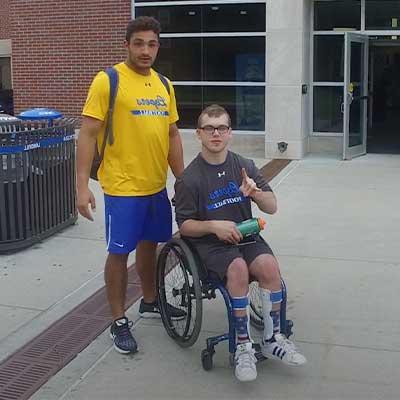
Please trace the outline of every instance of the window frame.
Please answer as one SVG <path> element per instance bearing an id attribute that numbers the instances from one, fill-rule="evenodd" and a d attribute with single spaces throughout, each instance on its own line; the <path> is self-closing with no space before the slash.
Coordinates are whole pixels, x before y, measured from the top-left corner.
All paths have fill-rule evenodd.
<path id="1" fill-rule="evenodd" d="M 215 37 L 265 37 L 265 78 L 263 82 L 225 81 L 178 81 L 172 80 L 173 86 L 218 86 L 241 87 L 250 87 L 259 86 L 264 87 L 264 123 L 265 129 L 262 131 L 239 131 L 235 130 L 235 133 L 253 135 L 265 135 L 267 123 L 267 67 L 268 63 L 267 54 L 267 48 L 268 44 L 267 35 L 267 10 L 266 8 L 265 19 L 265 32 L 199 32 L 195 33 L 191 32 L 187 33 L 161 33 L 159 38 L 202 38 L 206 37 L 210 38 Z M 266 5 L 266 0 L 253 0 L 249 1 L 233 0 L 192 0 L 174 1 L 136 2 L 132 0 L 131 7 L 131 12 L 133 19 L 135 16 L 135 9 L 143 7 L 183 6 L 188 5 L 210 5 L 233 4 L 246 4 L 261 3 Z M 182 132 L 188 131 L 193 132 L 193 129 L 181 129 Z"/>

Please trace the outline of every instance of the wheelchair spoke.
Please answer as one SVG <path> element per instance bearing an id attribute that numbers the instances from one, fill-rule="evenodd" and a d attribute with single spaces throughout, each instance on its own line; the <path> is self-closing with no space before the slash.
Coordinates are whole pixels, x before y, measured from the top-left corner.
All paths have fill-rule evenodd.
<path id="1" fill-rule="evenodd" d="M 193 280 L 190 274 L 188 274 L 182 259 L 176 251 L 172 251 L 168 254 L 167 263 L 166 262 L 168 272 L 165 278 L 164 284 L 167 303 L 178 309 L 180 309 L 186 312 L 186 317 L 181 320 L 175 320 L 171 319 L 171 326 L 180 337 L 185 337 L 191 334 L 190 329 L 196 317 L 196 312 L 191 303 L 193 298 L 192 293 Z"/>
<path id="2" fill-rule="evenodd" d="M 160 309 L 163 322 L 168 334 L 182 346 L 185 347 L 191 346 L 197 338 L 201 327 L 202 310 L 201 297 L 201 286 L 197 271 L 192 269 L 197 267 L 189 250 L 183 241 L 176 239 L 172 239 L 163 249 L 160 254 L 157 266 L 157 279 Z"/>

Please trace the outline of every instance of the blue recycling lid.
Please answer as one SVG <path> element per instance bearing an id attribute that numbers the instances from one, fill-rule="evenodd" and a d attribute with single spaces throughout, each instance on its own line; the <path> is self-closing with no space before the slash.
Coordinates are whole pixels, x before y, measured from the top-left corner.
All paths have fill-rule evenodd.
<path id="1" fill-rule="evenodd" d="M 58 118 L 62 118 L 63 114 L 55 110 L 50 109 L 46 108 L 35 108 L 21 112 L 18 116 L 19 118 L 27 120 L 44 120 L 42 119 L 52 120 Z"/>

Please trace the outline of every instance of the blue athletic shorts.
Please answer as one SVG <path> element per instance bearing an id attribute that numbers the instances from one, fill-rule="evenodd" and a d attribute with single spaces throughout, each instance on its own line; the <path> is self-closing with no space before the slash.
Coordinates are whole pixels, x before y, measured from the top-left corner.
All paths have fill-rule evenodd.
<path id="1" fill-rule="evenodd" d="M 126 254 L 132 252 L 140 241 L 165 242 L 171 238 L 172 234 L 172 216 L 171 205 L 165 188 L 164 190 L 153 195 L 145 196 L 116 196 L 104 195 L 105 203 L 105 214 L 107 249 L 109 253 Z"/>

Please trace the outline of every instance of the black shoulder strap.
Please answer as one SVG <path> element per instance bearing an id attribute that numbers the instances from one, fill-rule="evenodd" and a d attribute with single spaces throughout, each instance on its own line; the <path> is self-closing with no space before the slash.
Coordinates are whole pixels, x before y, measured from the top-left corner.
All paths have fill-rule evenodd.
<path id="1" fill-rule="evenodd" d="M 114 141 L 113 129 L 112 118 L 113 120 L 113 115 L 115 100 L 118 90 L 118 80 L 119 82 L 118 71 L 113 67 L 109 67 L 105 71 L 109 78 L 110 87 L 109 104 L 107 120 L 106 127 L 104 133 L 103 141 L 100 156 L 101 161 L 104 155 L 105 148 L 108 141 L 111 146 Z"/>
<path id="2" fill-rule="evenodd" d="M 170 88 L 167 78 L 161 74 L 157 72 L 157 73 L 159 77 L 159 78 L 165 87 L 168 93 L 169 96 L 170 94 Z"/>

